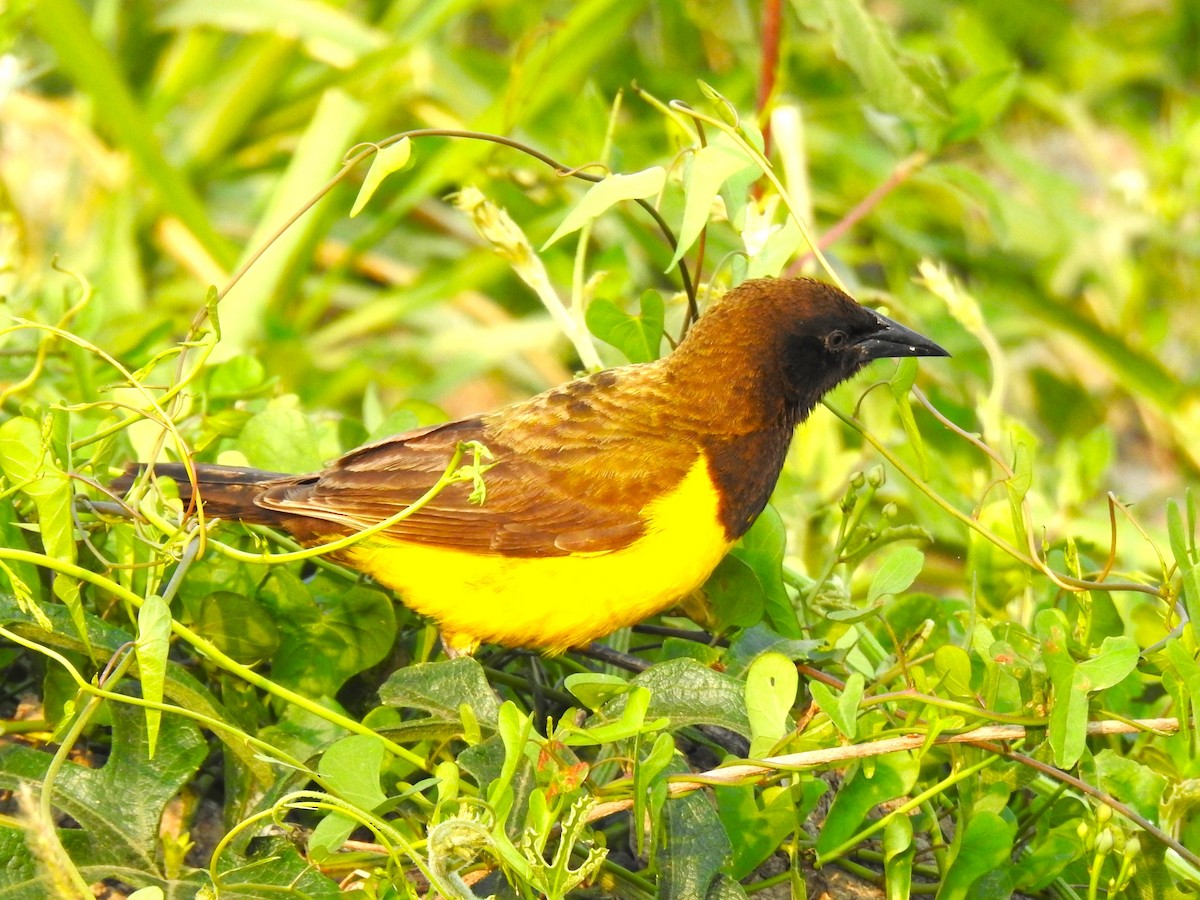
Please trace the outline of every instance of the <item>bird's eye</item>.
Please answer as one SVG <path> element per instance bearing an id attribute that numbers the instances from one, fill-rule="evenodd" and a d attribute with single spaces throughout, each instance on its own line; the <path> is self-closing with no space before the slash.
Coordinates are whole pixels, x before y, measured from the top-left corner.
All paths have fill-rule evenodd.
<path id="1" fill-rule="evenodd" d="M 826 344 L 829 350 L 840 350 L 848 343 L 848 337 L 846 333 L 842 331 L 833 331 L 826 337 Z"/>

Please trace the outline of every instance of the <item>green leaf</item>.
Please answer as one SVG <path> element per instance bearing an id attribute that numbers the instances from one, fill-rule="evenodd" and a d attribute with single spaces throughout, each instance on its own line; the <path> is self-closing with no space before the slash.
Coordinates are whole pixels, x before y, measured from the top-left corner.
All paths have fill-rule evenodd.
<path id="1" fill-rule="evenodd" d="M 632 690 L 633 685 L 622 677 L 600 673 L 574 673 L 567 676 L 564 682 L 566 689 L 593 711 L 599 710 L 606 702 L 614 697 Z"/>
<path id="2" fill-rule="evenodd" d="M 634 815 L 637 822 L 649 821 L 657 823 L 667 796 L 665 776 L 675 757 L 675 743 L 671 735 L 663 733 L 657 736 L 650 750 L 634 767 Z M 645 853 L 645 829 L 637 829 L 637 851 L 640 856 Z"/>
<path id="3" fill-rule="evenodd" d="M 229 399 L 246 397 L 262 390 L 270 383 L 267 379 L 265 370 L 261 362 L 254 356 L 242 354 L 229 358 L 215 367 L 208 379 L 207 395 L 210 399 Z"/>
<path id="4" fill-rule="evenodd" d="M 378 590 L 361 585 L 346 587 L 344 582 L 331 576 L 319 575 L 308 583 L 302 582 L 290 569 L 274 568 L 260 589 L 257 597 L 280 629 L 280 646 L 272 662 L 272 680 L 312 697 L 334 697 L 348 679 L 382 661 L 390 650 L 396 634 L 395 609 L 389 596 Z"/>
<path id="5" fill-rule="evenodd" d="M 911 547 L 900 547 L 891 553 L 882 564 L 872 580 L 867 597 L 868 604 L 873 604 L 883 596 L 899 594 L 912 585 L 924 565 L 924 554 L 918 549 Z"/>
<path id="6" fill-rule="evenodd" d="M 57 811 L 74 819 L 78 826 L 58 831 L 63 845 L 87 882 L 92 883 L 112 876 L 114 871 L 123 871 L 125 880 L 166 887 L 172 883 L 160 867 L 158 834 L 165 807 L 196 774 L 207 753 L 207 745 L 199 729 L 186 719 L 173 715 L 163 719 L 156 753 L 151 757 L 142 709 L 116 702 L 110 706 L 113 726 L 111 751 L 102 768 L 91 768 L 68 761 L 58 773 L 53 785 L 52 804 Z M 0 789 L 15 790 L 21 781 L 40 791 L 52 754 L 12 743 L 0 747 Z M 0 873 L 0 894 L 7 894 L 13 878 L 29 860 L 28 850 L 18 845 Z M 23 896 L 46 896 L 33 890 Z"/>
<path id="7" fill-rule="evenodd" d="M 757 789 L 752 785 L 727 785 L 714 792 L 714 799 L 726 833 L 738 837 L 733 843 L 733 859 L 728 870 L 731 877 L 741 880 L 753 872 L 778 849 L 783 840 L 797 828 L 798 821 L 803 821 L 794 799 L 803 787 Z M 761 795 L 761 808 L 758 801 Z"/>
<path id="8" fill-rule="evenodd" d="M 315 206 L 272 241 L 275 234 L 301 208 L 313 198 L 314 190 L 340 168 L 346 148 L 353 144 L 367 113 L 366 105 L 337 87 L 322 92 L 301 136 L 287 155 L 287 168 L 281 177 L 275 179 L 268 203 L 245 247 L 246 258 L 270 241 L 270 246 L 234 284 L 220 301 L 222 337 L 215 354 L 218 360 L 244 351 L 261 337 L 271 303 L 283 294 L 295 272 L 307 265 L 313 244 L 323 234 L 321 228 L 333 194 L 327 194 L 316 201 Z M 286 471 L 309 471 L 308 467 Z"/>
<path id="9" fill-rule="evenodd" d="M 365 810 L 373 810 L 387 799 L 380 787 L 380 775 L 388 755 L 383 741 L 376 736 L 356 734 L 341 739 L 327 749 L 318 764 L 318 771 L 323 777 L 329 789 L 345 800 Z"/>
<path id="10" fill-rule="evenodd" d="M 969 698 L 974 696 L 971 680 L 971 662 L 969 654 L 961 648 L 950 644 L 946 644 L 937 648 L 934 654 L 934 665 L 942 679 L 942 684 L 954 697 Z"/>
<path id="11" fill-rule="evenodd" d="M 321 757 L 317 769 L 329 790 L 344 800 L 365 811 L 371 811 L 387 800 L 380 786 L 380 775 L 388 755 L 383 741 L 376 736 L 355 734 L 341 739 L 330 746 Z M 337 851 L 359 824 L 353 817 L 337 812 L 331 812 L 320 821 L 309 838 L 308 849 L 315 859 L 322 859 Z"/>
<path id="12" fill-rule="evenodd" d="M 912 876 L 912 866 L 915 855 L 916 847 L 913 841 L 913 829 L 911 819 L 906 815 L 897 814 L 890 817 L 884 829 L 883 840 L 885 879 L 885 888 L 887 900 L 907 900 L 911 896 Z"/>
<path id="13" fill-rule="evenodd" d="M 252 466 L 270 471 L 290 473 L 305 473 L 321 468 L 323 461 L 319 452 L 317 432 L 310 421 L 294 406 L 284 402 L 273 401 L 266 409 L 250 418 L 242 430 L 238 447 Z"/>
<path id="14" fill-rule="evenodd" d="M 874 760 L 873 770 L 869 775 L 861 763 L 843 783 L 831 806 L 817 841 L 816 850 L 822 858 L 849 840 L 861 827 L 871 809 L 878 805 L 902 796 L 911 790 L 919 772 L 919 764 L 915 755 L 905 752 L 884 754 Z"/>
<path id="15" fill-rule="evenodd" d="M 9 482 L 32 500 L 37 511 L 41 541 L 47 555 L 72 565 L 77 559 L 74 532 L 73 505 L 74 501 L 70 479 L 52 457 L 47 437 L 36 421 L 24 416 L 16 416 L 0 425 L 0 468 Z M 52 589 L 54 594 L 70 611 L 73 627 L 82 640 L 90 656 L 91 652 L 83 605 L 78 584 L 73 578 L 55 572 Z"/>
<path id="16" fill-rule="evenodd" d="M 831 720 L 841 733 L 848 739 L 853 740 L 857 733 L 857 714 L 865 689 L 865 678 L 857 672 L 850 675 L 842 692 L 837 695 L 826 685 L 818 681 L 810 681 L 808 687 L 815 703 Z"/>
<path id="17" fill-rule="evenodd" d="M 783 654 L 771 652 L 758 657 L 751 665 L 746 675 L 745 694 L 751 737 L 750 756 L 755 757 L 765 756 L 773 746 L 792 729 L 791 711 L 796 702 L 799 677 L 796 665 Z"/>
<path id="18" fill-rule="evenodd" d="M 682 658 L 667 661 L 650 667 L 632 680 L 633 685 L 650 689 L 651 697 L 645 716 L 652 719 L 667 716 L 672 730 L 691 725 L 708 724 L 726 728 L 748 738 L 750 730 L 741 681 L 712 670 L 691 659 Z M 606 704 L 602 712 L 609 719 L 618 718 L 628 699 L 628 695 L 618 697 Z"/>
<path id="19" fill-rule="evenodd" d="M 1030 852 L 1021 855 L 1017 861 L 1013 877 L 1014 886 L 1024 891 L 1039 892 L 1049 887 L 1072 862 L 1082 857 L 1085 851 L 1083 839 L 1079 835 L 1079 820 L 1069 820 L 1052 828 L 1037 841 L 1031 843 Z"/>
<path id="20" fill-rule="evenodd" d="M 473 657 L 460 657 L 439 662 L 414 665 L 395 671 L 379 689 L 380 700 L 387 706 L 410 707 L 427 711 L 434 719 L 456 723 L 461 721 L 459 705 L 465 703 L 470 706 L 477 721 L 491 729 L 496 728 L 499 709 L 496 696 L 492 691 L 481 665 Z"/>
<path id="21" fill-rule="evenodd" d="M 620 350 L 630 362 L 637 363 L 649 362 L 658 358 L 664 327 L 665 315 L 662 297 L 656 291 L 648 290 L 643 293 L 641 300 L 641 312 L 637 316 L 626 313 L 612 301 L 604 298 L 598 298 L 590 302 L 585 313 L 586 325 L 593 335 Z"/>
<path id="22" fill-rule="evenodd" d="M 984 811 L 972 815 L 960 840 L 956 840 L 956 852 L 943 880 L 938 896 L 939 900 L 964 900 L 971 895 L 971 888 L 981 878 L 1009 865 L 1012 854 L 1013 842 L 1016 830 L 1016 823 L 996 813 Z"/>
<path id="23" fill-rule="evenodd" d="M 944 125 L 946 114 L 942 107 L 941 86 L 942 76 L 928 61 L 909 56 L 898 50 L 891 34 L 885 25 L 867 11 L 861 0 L 821 0 L 816 5 L 793 0 L 793 4 L 802 20 L 811 25 L 820 22 L 831 30 L 835 52 L 853 71 L 865 89 L 870 102 L 882 112 L 897 116 L 913 124 L 928 126 L 935 136 Z"/>
<path id="24" fill-rule="evenodd" d="M 564 236 L 579 230 L 619 202 L 654 197 L 662 191 L 666 181 L 666 170 L 658 165 L 638 172 L 627 174 L 613 174 L 592 185 L 578 203 L 541 247 L 542 252 Z"/>
<path id="25" fill-rule="evenodd" d="M 1200 622 L 1200 560 L 1196 559 L 1195 544 L 1195 536 L 1185 527 L 1177 502 L 1171 499 L 1167 505 L 1168 537 L 1173 556 L 1182 577 L 1183 598 L 1190 622 Z"/>
<path id="26" fill-rule="evenodd" d="M 802 638 L 804 635 L 783 581 L 783 563 L 786 547 L 786 530 L 782 519 L 773 506 L 768 505 L 742 537 L 731 553 L 748 566 L 758 579 L 764 598 L 764 608 L 768 622 L 777 633 L 789 638 Z"/>
<path id="27" fill-rule="evenodd" d="M 1018 442 L 1015 447 L 1012 466 L 1013 476 L 1004 482 L 1012 519 L 1013 532 L 1017 540 L 1019 546 L 1027 532 L 1024 514 L 1022 507 L 1025 498 L 1033 484 L 1033 456 L 1028 445 L 1023 442 Z"/>
<path id="28" fill-rule="evenodd" d="M 251 664 L 276 658 L 281 641 L 280 630 L 270 614 L 270 608 L 257 597 L 250 597 L 231 591 L 218 590 L 208 594 L 201 600 L 195 621 L 196 629 L 224 652 L 240 663 Z"/>
<path id="29" fill-rule="evenodd" d="M 1156 821 L 1160 817 L 1164 799 L 1170 791 L 1168 779 L 1147 765 L 1111 749 L 1104 749 L 1095 755 L 1094 761 L 1101 788 L 1111 795 L 1118 798 L 1152 821 Z"/>
<path id="30" fill-rule="evenodd" d="M 656 896 L 664 900 L 694 900 L 707 897 L 711 886 L 731 853 L 731 843 L 711 802 L 703 793 L 698 792 L 667 800 L 664 807 L 664 839 L 657 848 L 655 862 L 659 872 Z M 675 759 L 668 774 L 686 774 L 688 770 L 681 760 Z"/>
<path id="31" fill-rule="evenodd" d="M 967 140 L 975 136 L 998 119 L 1009 105 L 1018 87 L 1020 79 L 1019 69 L 1015 66 L 1007 66 L 997 70 L 976 73 L 957 83 L 952 90 L 949 98 L 954 110 L 954 120 L 943 138 L 948 142 Z"/>
<path id="32" fill-rule="evenodd" d="M 368 203 L 387 176 L 400 171 L 408 165 L 411 157 L 411 141 L 407 136 L 400 140 L 377 151 L 372 157 L 367 174 L 350 211 L 350 217 L 356 217 Z"/>
<path id="33" fill-rule="evenodd" d="M 651 693 L 643 687 L 636 687 L 627 694 L 621 696 L 621 703 L 610 705 L 600 713 L 590 718 L 585 727 L 578 727 L 567 724 L 560 725 L 559 732 L 561 741 L 568 746 L 601 746 L 651 733 L 665 728 L 670 720 L 660 715 L 647 721 L 647 711 L 650 705 Z M 606 715 L 611 710 L 612 716 Z"/>
<path id="34" fill-rule="evenodd" d="M 163 701 L 172 618 L 169 606 L 163 598 L 155 594 L 146 598 L 138 614 L 138 638 L 135 647 L 143 698 L 158 703 Z M 162 715 L 160 710 L 147 708 L 145 712 L 147 731 L 148 755 L 153 758 Z"/>
<path id="35" fill-rule="evenodd" d="M 745 628 L 762 621 L 765 601 L 763 591 L 758 575 L 741 559 L 732 553 L 725 556 L 704 584 L 703 592 L 710 605 L 716 621 L 715 626 L 717 631 L 726 631 L 732 628 Z"/>
<path id="36" fill-rule="evenodd" d="M 1123 635 L 1105 638 L 1096 654 L 1091 658 L 1077 665 L 1077 674 L 1076 689 L 1085 691 L 1089 693 L 1109 688 L 1123 680 L 1136 669 L 1139 656 L 1139 648 L 1133 638 Z"/>
<path id="37" fill-rule="evenodd" d="M 696 151 L 690 158 L 684 180 L 685 190 L 684 210 L 679 230 L 677 248 L 666 270 L 670 271 L 696 241 L 709 219 L 713 203 L 726 181 L 748 170 L 758 171 L 757 163 L 750 157 L 725 134 L 721 133 L 712 142 Z"/>
<path id="38" fill-rule="evenodd" d="M 911 390 L 919 370 L 916 358 L 909 357 L 898 360 L 894 374 L 888 382 L 909 446 L 916 450 L 918 470 L 923 480 L 929 481 L 929 463 L 924 441 L 913 414 Z"/>

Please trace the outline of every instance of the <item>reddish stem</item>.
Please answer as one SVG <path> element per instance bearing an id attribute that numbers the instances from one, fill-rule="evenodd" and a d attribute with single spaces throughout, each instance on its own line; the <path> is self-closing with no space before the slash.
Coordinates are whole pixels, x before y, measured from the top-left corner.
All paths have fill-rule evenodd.
<path id="1" fill-rule="evenodd" d="M 905 181 L 928 161 L 928 155 L 922 151 L 918 151 L 900 162 L 886 180 L 873 190 L 862 200 L 842 219 L 820 237 L 818 244 L 823 251 L 838 240 L 855 225 L 864 218 L 889 194 Z M 814 257 L 811 249 L 791 265 L 786 274 L 793 277 L 799 274 L 805 265 Z"/>
<path id="2" fill-rule="evenodd" d="M 781 0 L 763 0 L 761 46 L 761 64 L 756 106 L 756 110 L 762 131 L 764 146 L 764 155 L 770 156 L 771 139 L 770 119 L 766 112 L 766 108 L 775 89 L 777 76 L 781 35 Z"/>

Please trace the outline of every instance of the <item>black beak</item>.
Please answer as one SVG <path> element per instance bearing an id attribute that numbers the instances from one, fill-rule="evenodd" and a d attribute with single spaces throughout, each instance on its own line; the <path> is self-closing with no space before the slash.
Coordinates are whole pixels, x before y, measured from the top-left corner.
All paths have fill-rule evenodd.
<path id="1" fill-rule="evenodd" d="M 867 360 L 901 357 L 940 356 L 949 356 L 949 352 L 928 338 L 877 313 L 878 329 L 866 335 L 858 342 Z"/>

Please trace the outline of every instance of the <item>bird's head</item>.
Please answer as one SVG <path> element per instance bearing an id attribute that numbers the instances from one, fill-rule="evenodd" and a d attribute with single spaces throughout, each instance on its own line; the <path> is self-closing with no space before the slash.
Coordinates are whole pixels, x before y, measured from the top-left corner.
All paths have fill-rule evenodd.
<path id="1" fill-rule="evenodd" d="M 746 389 L 753 390 L 753 384 L 783 403 L 789 418 L 802 419 L 826 392 L 853 375 L 872 360 L 890 357 L 950 355 L 931 340 L 858 303 L 832 285 L 810 279 L 777 278 L 749 280 L 724 296 L 699 320 L 675 354 L 716 365 L 709 377 L 721 379 L 721 368 L 741 366 L 749 377 L 740 380 L 738 372 L 726 370 L 732 381 L 744 381 Z"/>

